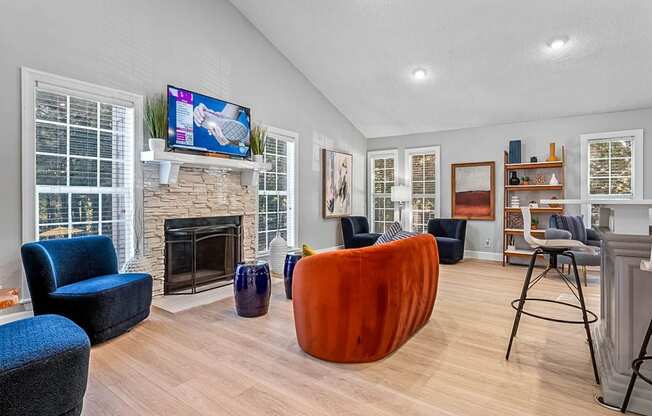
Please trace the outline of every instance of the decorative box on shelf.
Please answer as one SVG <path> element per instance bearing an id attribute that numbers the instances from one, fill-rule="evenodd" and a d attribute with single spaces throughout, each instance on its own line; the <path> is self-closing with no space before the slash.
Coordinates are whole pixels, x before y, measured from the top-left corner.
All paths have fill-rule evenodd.
<path id="1" fill-rule="evenodd" d="M 148 163 L 159 163 L 159 182 L 162 184 L 174 184 L 177 180 L 179 169 L 182 166 L 217 169 L 227 171 L 238 171 L 241 175 L 241 185 L 246 186 L 252 186 L 256 184 L 258 172 L 263 172 L 271 167 L 270 163 L 259 162 L 242 159 L 232 159 L 228 158 L 166 151 L 141 151 L 141 161 Z"/>
<path id="2" fill-rule="evenodd" d="M 0 309 L 5 309 L 17 305 L 19 302 L 19 289 L 15 288 L 8 289 L 4 289 L 0 288 Z"/>

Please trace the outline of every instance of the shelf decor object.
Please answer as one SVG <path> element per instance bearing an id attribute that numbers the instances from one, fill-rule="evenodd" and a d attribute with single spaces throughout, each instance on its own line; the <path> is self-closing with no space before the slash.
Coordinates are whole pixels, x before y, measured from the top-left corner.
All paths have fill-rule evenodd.
<path id="1" fill-rule="evenodd" d="M 521 163 L 522 159 L 522 150 L 521 141 L 520 139 L 518 140 L 511 140 L 509 143 L 509 163 Z"/>
<path id="2" fill-rule="evenodd" d="M 556 145 L 553 141 L 549 146 L 549 151 L 550 153 L 548 158 L 547 161 L 551 162 L 559 160 L 556 154 Z"/>
<path id="3" fill-rule="evenodd" d="M 549 198 L 564 198 L 564 180 L 565 148 L 561 146 L 561 158 L 557 157 L 554 142 L 550 147 L 550 154 L 555 157 L 539 163 L 535 157 L 530 158 L 530 162 L 516 163 L 509 163 L 509 153 L 504 151 L 504 176 L 503 239 L 503 265 L 507 264 L 514 258 L 527 258 L 532 255 L 532 251 L 525 242 L 523 238 L 523 225 L 522 214 L 520 210 L 520 201 L 540 200 L 536 196 L 541 193 Z M 564 205 L 545 206 L 538 204 L 534 206 L 530 205 L 532 214 L 538 214 L 537 218 L 539 227 L 533 234 L 543 237 L 550 214 L 564 214 Z M 515 175 L 528 180 L 521 180 L 519 185 L 512 184 L 511 178 Z M 544 178 L 549 176 L 556 181 L 542 181 L 536 178 Z M 529 178 L 535 178 L 531 182 Z M 520 194 L 525 195 L 521 199 Z"/>

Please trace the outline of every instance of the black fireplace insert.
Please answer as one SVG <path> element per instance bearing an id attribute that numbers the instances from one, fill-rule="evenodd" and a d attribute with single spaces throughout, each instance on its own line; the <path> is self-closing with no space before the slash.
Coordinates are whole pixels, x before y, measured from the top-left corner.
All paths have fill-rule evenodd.
<path id="1" fill-rule="evenodd" d="M 232 284 L 236 265 L 242 260 L 241 216 L 222 216 L 220 217 L 190 218 L 166 220 L 164 225 L 165 233 L 165 261 L 164 294 L 192 294 L 227 285 Z"/>

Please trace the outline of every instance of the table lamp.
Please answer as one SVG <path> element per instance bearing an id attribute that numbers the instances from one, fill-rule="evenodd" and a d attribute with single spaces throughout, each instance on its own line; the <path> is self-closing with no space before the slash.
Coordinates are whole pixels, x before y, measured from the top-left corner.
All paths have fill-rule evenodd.
<path id="1" fill-rule="evenodd" d="M 391 187 L 391 202 L 399 202 L 399 222 L 403 223 L 402 222 L 402 211 L 406 202 L 410 201 L 411 197 L 411 191 L 409 187 L 404 185 L 397 185 Z"/>

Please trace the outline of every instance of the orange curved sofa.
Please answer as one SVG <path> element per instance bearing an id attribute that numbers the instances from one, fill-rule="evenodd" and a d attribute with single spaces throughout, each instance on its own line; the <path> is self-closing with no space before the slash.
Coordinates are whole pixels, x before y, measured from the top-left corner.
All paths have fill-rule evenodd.
<path id="1" fill-rule="evenodd" d="M 292 286 L 295 327 L 299 345 L 306 353 L 324 360 L 342 363 L 359 363 L 379 360 L 397 350 L 429 320 L 433 309 L 437 291 L 439 270 L 439 257 L 435 238 L 427 233 L 410 238 L 364 248 L 332 251 L 303 258 L 295 266 Z"/>

